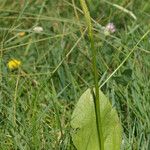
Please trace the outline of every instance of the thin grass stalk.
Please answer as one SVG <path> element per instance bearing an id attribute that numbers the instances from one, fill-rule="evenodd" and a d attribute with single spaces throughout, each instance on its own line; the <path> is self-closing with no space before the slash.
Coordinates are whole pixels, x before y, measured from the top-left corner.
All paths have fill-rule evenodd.
<path id="1" fill-rule="evenodd" d="M 95 108 L 96 120 L 97 131 L 98 135 L 99 147 L 100 150 L 104 150 L 104 145 L 102 129 L 101 123 L 100 108 L 99 93 L 98 76 L 98 72 L 96 64 L 96 60 L 97 52 L 95 48 L 93 35 L 91 19 L 90 14 L 88 10 L 88 8 L 86 4 L 85 0 L 80 0 L 80 3 L 82 7 L 85 17 L 88 27 L 88 32 L 91 46 L 92 58 L 93 74 L 94 78 L 95 92 L 95 94 L 93 91 L 93 96 Z"/>

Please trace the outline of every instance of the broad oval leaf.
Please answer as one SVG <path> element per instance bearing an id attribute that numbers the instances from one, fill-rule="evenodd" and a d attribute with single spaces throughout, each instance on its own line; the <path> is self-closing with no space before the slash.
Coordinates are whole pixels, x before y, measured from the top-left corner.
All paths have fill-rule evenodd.
<path id="1" fill-rule="evenodd" d="M 71 134 L 73 142 L 77 150 L 99 150 L 98 138 L 97 137 L 96 119 L 95 114 L 93 97 L 90 88 L 83 93 L 78 102 L 72 115 L 71 124 L 72 129 L 73 127 L 73 131 Z M 122 130 L 120 122 L 116 111 L 111 105 L 109 101 L 101 91 L 100 92 L 100 110 L 102 130 L 103 134 L 104 142 L 104 150 L 120 150 L 122 138 Z"/>

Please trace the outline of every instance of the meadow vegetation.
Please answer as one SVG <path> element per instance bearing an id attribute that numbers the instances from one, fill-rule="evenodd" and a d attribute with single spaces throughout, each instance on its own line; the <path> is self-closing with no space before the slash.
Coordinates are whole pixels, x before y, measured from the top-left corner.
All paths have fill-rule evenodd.
<path id="1" fill-rule="evenodd" d="M 0 2 L 0 150 L 8 150 L 12 149 L 21 150 L 35 149 L 40 150 L 75 150 L 70 134 L 71 130 L 70 124 L 72 112 L 79 98 L 86 89 L 94 85 L 92 70 L 92 57 L 90 49 L 90 41 L 88 37 L 87 26 L 84 15 L 79 2 L 75 0 L 21 0 L 19 1 L 5 0 Z M 104 94 L 108 97 L 112 105 L 117 111 L 123 130 L 122 150 L 150 150 L 150 51 L 150 3 L 146 0 L 115 0 L 111 1 L 99 0 L 87 0 L 88 5 L 92 19 L 94 41 L 97 52 L 97 61 L 99 85 Z M 114 23 L 116 30 L 114 33 L 107 35 L 104 32 L 104 27 L 110 22 Z M 9 68 L 8 63 L 11 59 L 15 59 L 21 62 L 20 66 L 16 69 Z M 44 30 L 38 31 L 34 29 L 39 25 Z"/>

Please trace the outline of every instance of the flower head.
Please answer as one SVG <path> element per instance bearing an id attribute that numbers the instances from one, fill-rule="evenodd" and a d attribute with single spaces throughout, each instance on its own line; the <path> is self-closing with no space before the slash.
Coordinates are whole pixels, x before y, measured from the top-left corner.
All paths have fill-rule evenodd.
<path id="1" fill-rule="evenodd" d="M 17 34 L 21 37 L 23 37 L 25 34 L 25 32 L 20 32 Z"/>
<path id="2" fill-rule="evenodd" d="M 33 31 L 38 32 L 38 33 L 43 32 L 43 28 L 39 26 L 37 26 L 33 28 Z"/>
<path id="3" fill-rule="evenodd" d="M 9 69 L 13 70 L 19 68 L 20 64 L 21 66 L 21 61 L 14 59 L 11 60 L 7 63 L 9 64 L 7 64 Z"/>
<path id="4" fill-rule="evenodd" d="M 114 24 L 112 23 L 108 23 L 105 28 L 105 31 L 104 31 L 106 35 L 108 35 L 115 32 L 116 30 L 116 28 Z"/>

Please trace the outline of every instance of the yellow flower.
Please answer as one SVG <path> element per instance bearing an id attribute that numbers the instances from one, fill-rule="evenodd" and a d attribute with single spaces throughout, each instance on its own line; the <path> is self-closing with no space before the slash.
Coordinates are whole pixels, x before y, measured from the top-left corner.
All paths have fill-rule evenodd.
<path id="1" fill-rule="evenodd" d="M 23 37 L 25 34 L 25 32 L 20 32 L 17 34 L 21 37 Z"/>
<path id="2" fill-rule="evenodd" d="M 20 64 L 21 66 L 21 61 L 14 59 L 13 59 L 9 61 L 7 65 L 8 65 L 8 68 L 12 70 L 15 69 L 19 68 Z"/>

